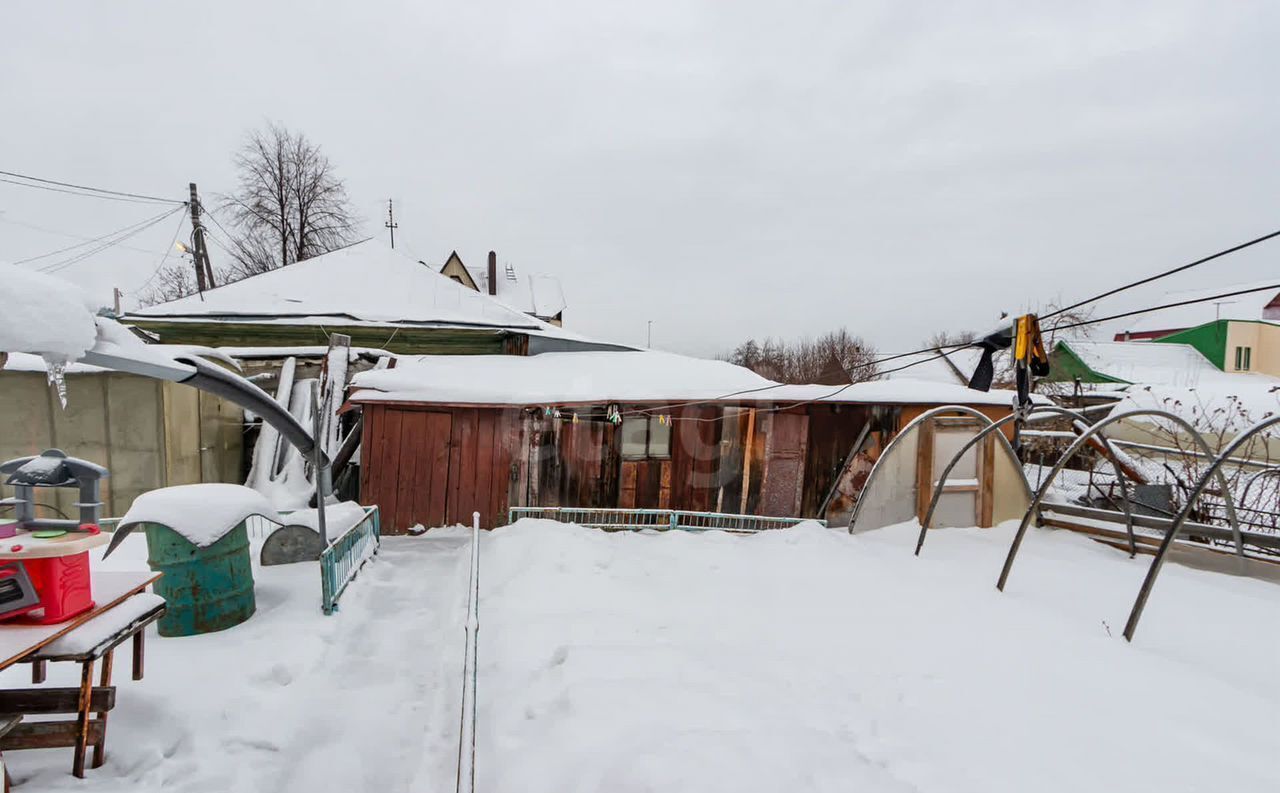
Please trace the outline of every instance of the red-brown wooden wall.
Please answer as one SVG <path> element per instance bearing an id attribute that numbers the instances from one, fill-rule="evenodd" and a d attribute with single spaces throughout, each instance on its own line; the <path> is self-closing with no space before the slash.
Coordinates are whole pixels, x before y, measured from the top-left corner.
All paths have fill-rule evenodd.
<path id="1" fill-rule="evenodd" d="M 501 525 L 505 519 L 513 481 L 512 472 L 513 451 L 519 446 L 519 418 L 508 411 L 476 408 L 425 409 L 372 403 L 364 405 L 364 432 L 361 448 L 361 501 L 380 506 L 383 530 L 387 533 L 402 533 L 417 523 L 428 527 L 460 523 L 470 525 L 473 510 L 481 513 L 481 526 Z"/>

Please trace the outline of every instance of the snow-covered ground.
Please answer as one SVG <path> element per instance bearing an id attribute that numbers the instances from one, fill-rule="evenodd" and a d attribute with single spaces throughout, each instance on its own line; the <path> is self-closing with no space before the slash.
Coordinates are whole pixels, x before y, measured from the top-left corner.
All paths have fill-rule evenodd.
<path id="1" fill-rule="evenodd" d="M 498 529 L 482 548 L 478 784 L 485 791 L 1072 791 L 1280 790 L 1280 695 L 1264 674 L 1280 661 L 1280 638 L 1274 630 L 1280 586 L 1167 566 L 1132 646 L 1119 634 L 1147 563 L 1065 532 L 1036 531 L 1028 537 L 1005 594 L 993 589 L 1013 529 L 934 531 L 920 558 L 912 557 L 916 529 L 905 525 L 853 537 L 811 525 L 754 536 L 606 534 L 557 524 Z"/>
<path id="2" fill-rule="evenodd" d="M 340 611 L 327 618 L 320 613 L 320 574 L 315 563 L 255 569 L 257 613 L 245 623 L 219 633 L 177 639 L 148 635 L 146 677 L 132 682 L 127 645 L 117 653 L 114 678 L 118 702 L 109 719 L 106 764 L 79 780 L 70 775 L 71 749 L 10 752 L 4 757 L 20 791 L 101 791 L 143 793 L 166 791 L 257 791 L 310 793 L 423 789 L 417 778 L 439 774 L 423 762 L 435 757 L 452 765 L 458 718 L 456 685 L 461 646 L 462 618 L 466 584 L 466 535 L 442 533 L 422 538 L 387 538 L 376 560 L 365 568 L 342 598 Z M 145 569 L 145 536 L 136 532 L 104 563 L 104 569 Z M 79 665 L 50 664 L 48 685 L 77 685 Z M 22 664 L 0 673 L 0 688 L 29 686 L 30 668 Z"/>
<path id="3" fill-rule="evenodd" d="M 1013 528 L 934 531 L 919 558 L 912 557 L 915 530 L 905 525 L 854 536 L 809 525 L 750 537 L 717 533 L 613 534 L 543 521 L 526 521 L 482 536 L 477 789 L 486 793 L 604 791 L 1272 791 L 1280 789 L 1280 692 L 1268 681 L 1280 658 L 1276 624 L 1280 586 L 1167 565 L 1133 645 L 1120 638 L 1120 628 L 1148 563 L 1068 533 L 1033 530 L 1003 595 L 993 588 Z M 351 586 L 334 618 L 319 615 L 317 570 L 308 564 L 258 570 L 259 614 L 220 635 L 150 641 L 147 679 L 135 684 L 118 664 L 119 703 L 111 718 L 107 764 L 80 783 L 69 776 L 70 750 L 11 753 L 7 758 L 23 790 L 450 791 L 454 786 L 467 559 L 465 532 L 454 529 L 386 540 L 380 556 Z M 131 536 L 113 565 L 139 564 L 143 538 Z M 23 684 L 24 668 L 7 672 L 6 686 Z M 51 669 L 69 682 L 74 669 Z"/>

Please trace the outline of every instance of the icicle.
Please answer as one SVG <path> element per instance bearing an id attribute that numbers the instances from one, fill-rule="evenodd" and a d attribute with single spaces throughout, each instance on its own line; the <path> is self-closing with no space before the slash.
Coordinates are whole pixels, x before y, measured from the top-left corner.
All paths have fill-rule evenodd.
<path id="1" fill-rule="evenodd" d="M 61 406 L 65 411 L 67 404 L 67 392 L 65 380 L 65 374 L 66 362 L 47 358 L 45 359 L 47 374 L 47 380 L 49 385 L 55 389 L 60 401 Z"/>

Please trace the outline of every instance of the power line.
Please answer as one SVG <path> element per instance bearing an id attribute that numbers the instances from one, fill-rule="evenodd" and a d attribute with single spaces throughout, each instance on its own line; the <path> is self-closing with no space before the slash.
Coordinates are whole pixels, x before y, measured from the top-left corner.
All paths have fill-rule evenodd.
<path id="1" fill-rule="evenodd" d="M 851 368 L 858 369 L 874 366 L 912 356 L 933 352 L 937 355 L 883 372 L 877 372 L 878 376 L 892 373 L 935 360 L 946 355 L 946 351 L 974 346 L 971 341 L 932 346 L 909 352 L 897 353 L 858 364 Z M 734 397 L 788 387 L 794 384 L 784 383 L 775 383 L 765 386 L 732 392 L 710 399 L 696 400 L 620 412 L 622 416 L 643 414 L 652 415 L 675 408 L 718 403 Z M 829 398 L 839 394 L 856 383 L 850 382 L 823 398 Z"/>
<path id="2" fill-rule="evenodd" d="M 138 225 L 148 222 L 149 219 L 137 222 L 94 238 L 83 238 L 82 242 L 42 254 L 11 262 L 16 265 L 26 263 L 53 256 L 100 242 L 108 238 L 129 230 Z M 162 215 L 170 214 L 167 212 Z"/>
<path id="3" fill-rule="evenodd" d="M 175 247 L 181 232 L 183 223 L 186 215 L 180 214 L 178 224 L 170 244 L 166 248 L 159 263 L 148 278 L 139 286 L 129 291 L 129 294 L 136 295 L 148 286 L 163 269 L 172 251 Z"/>
<path id="4" fill-rule="evenodd" d="M 224 234 L 228 240 L 234 240 L 235 236 L 224 227 L 214 213 L 206 206 L 205 207 L 202 202 L 202 208 L 204 212 Z"/>
<path id="5" fill-rule="evenodd" d="M 1223 298 L 1271 290 L 1280 290 L 1280 283 L 1272 285 L 1230 292 L 1207 297 L 1175 302 L 1153 307 L 1136 310 L 1059 326 L 1054 330 L 1065 330 L 1161 310 L 1169 308 L 1208 302 Z"/>
<path id="6" fill-rule="evenodd" d="M 135 228 L 103 242 L 96 247 L 73 256 L 38 269 L 42 272 L 49 273 L 56 272 L 85 260 L 107 249 L 148 229 L 174 214 L 182 211 L 184 207 L 178 206 L 143 223 Z"/>
<path id="7" fill-rule="evenodd" d="M 0 177 L 0 182 L 58 193 L 121 202 L 139 204 L 156 204 L 156 201 L 117 197 L 109 195 L 82 192 L 43 185 L 17 181 Z"/>
<path id="8" fill-rule="evenodd" d="M 832 399 L 858 383 L 850 382 L 831 392 L 820 396 L 776 406 L 769 408 L 756 408 L 757 414 L 783 411 L 811 404 L 825 402 Z M 945 352 L 939 350 L 936 355 L 897 367 L 877 374 L 883 376 L 936 360 L 945 356 Z M 702 418 L 670 417 L 669 421 L 688 421 L 705 422 L 725 420 L 728 416 L 723 414 L 719 416 L 710 418 Z M 790 384 L 779 384 L 781 388 Z"/>
<path id="9" fill-rule="evenodd" d="M 185 205 L 185 201 L 142 194 L 107 189 L 69 183 L 0 170 L 0 175 L 3 175 L 35 182 L 99 194 L 103 196 L 114 196 L 122 198 L 126 198 Z M 15 184 L 24 184 L 20 182 L 11 182 Z M 32 187 L 37 187 L 37 185 L 25 185 Z"/>
<path id="10" fill-rule="evenodd" d="M 1245 249 L 1276 237 L 1280 235 L 1280 229 L 1273 232 L 1191 262 L 1102 293 L 1096 296 L 1056 310 L 1040 317 L 1041 321 L 1113 295 L 1189 269 L 1235 252 Z"/>
<path id="11" fill-rule="evenodd" d="M 42 226 L 6 217 L 3 212 L 0 212 L 0 222 L 11 224 L 48 234 L 83 241 L 90 241 L 92 238 L 81 235 Z M 125 245 L 121 245 L 120 247 L 139 252 L 149 254 L 154 252 L 145 248 Z"/>

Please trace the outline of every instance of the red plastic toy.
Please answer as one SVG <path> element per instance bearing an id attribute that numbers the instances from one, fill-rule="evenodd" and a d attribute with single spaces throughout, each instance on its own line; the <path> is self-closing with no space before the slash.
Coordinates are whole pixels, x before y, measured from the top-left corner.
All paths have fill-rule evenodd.
<path id="1" fill-rule="evenodd" d="M 75 555 L 25 560 L 23 564 L 40 598 L 40 609 L 27 614 L 26 618 L 42 624 L 62 622 L 92 609 L 94 605 L 91 594 L 89 555 L 87 551 Z"/>

